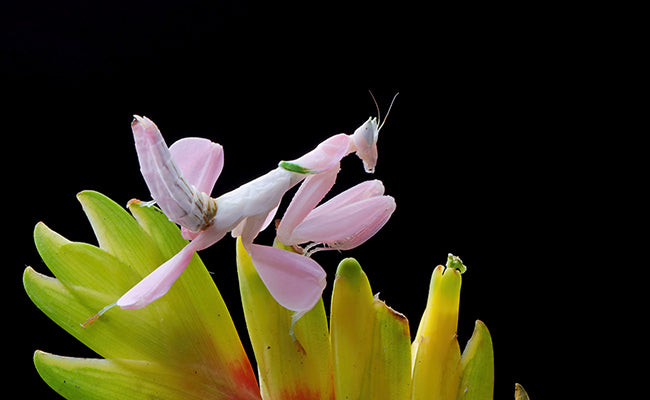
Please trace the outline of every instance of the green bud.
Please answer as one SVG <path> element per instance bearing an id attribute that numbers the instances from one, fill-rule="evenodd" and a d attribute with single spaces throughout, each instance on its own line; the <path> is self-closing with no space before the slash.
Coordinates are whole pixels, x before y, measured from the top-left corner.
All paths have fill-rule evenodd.
<path id="1" fill-rule="evenodd" d="M 446 267 L 448 268 L 452 268 L 458 270 L 461 274 L 465 272 L 466 272 L 467 268 L 459 257 L 453 255 L 453 254 L 449 253 L 448 256 Z"/>

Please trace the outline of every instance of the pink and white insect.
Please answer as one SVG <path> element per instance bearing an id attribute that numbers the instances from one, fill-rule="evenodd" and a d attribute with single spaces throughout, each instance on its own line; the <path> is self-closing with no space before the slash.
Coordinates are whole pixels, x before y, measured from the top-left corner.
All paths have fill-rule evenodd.
<path id="1" fill-rule="evenodd" d="M 332 249 L 346 250 L 363 243 L 385 224 L 395 208 L 394 198 L 383 195 L 383 185 L 377 180 L 362 183 L 316 207 L 333 185 L 339 170 L 339 161 L 348 154 L 355 153 L 360 157 L 367 172 L 373 172 L 377 161 L 376 143 L 381 126 L 372 117 L 351 135 L 339 134 L 326 139 L 313 150 L 295 160 L 280 162 L 276 169 L 216 198 L 209 196 L 224 166 L 223 148 L 205 138 L 183 138 L 168 148 L 157 126 L 146 117 L 135 116 L 132 126 L 141 172 L 154 200 L 170 220 L 180 225 L 184 238 L 191 240 L 184 248 L 144 278 L 114 303 L 109 305 L 82 325 L 86 327 L 114 305 L 126 309 L 142 308 L 166 294 L 188 265 L 194 253 L 213 245 L 229 232 L 240 237 L 262 279 L 272 295 L 281 305 L 296 312 L 296 320 L 318 302 L 326 283 L 326 273 L 309 255 L 317 250 Z M 276 231 L 279 239 L 285 245 L 312 244 L 301 254 L 252 243 L 255 238 L 273 219 L 284 193 L 303 180 Z"/>

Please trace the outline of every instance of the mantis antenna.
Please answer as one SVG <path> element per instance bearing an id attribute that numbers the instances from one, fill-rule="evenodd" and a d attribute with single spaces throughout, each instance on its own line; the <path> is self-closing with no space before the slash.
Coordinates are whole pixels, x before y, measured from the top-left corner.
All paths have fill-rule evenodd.
<path id="1" fill-rule="evenodd" d="M 380 109 L 376 100 L 371 90 L 369 90 L 369 92 L 372 98 L 377 110 L 377 120 L 380 125 L 379 126 L 377 130 L 380 131 L 383 126 L 392 108 L 394 102 L 396 98 L 399 94 L 399 92 L 396 93 L 392 99 L 383 122 L 382 121 L 380 115 Z"/>

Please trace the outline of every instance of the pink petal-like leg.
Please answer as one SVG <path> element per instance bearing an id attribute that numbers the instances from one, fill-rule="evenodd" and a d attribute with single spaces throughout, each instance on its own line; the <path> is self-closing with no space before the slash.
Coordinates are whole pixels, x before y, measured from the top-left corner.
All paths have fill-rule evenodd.
<path id="1" fill-rule="evenodd" d="M 384 194 L 384 188 L 383 183 L 379 180 L 369 180 L 356 185 L 337 195 L 314 209 L 309 213 L 309 217 L 312 218 L 322 214 L 327 214 L 343 206 L 372 197 L 380 196 Z"/>
<path id="2" fill-rule="evenodd" d="M 218 232 L 215 228 L 210 227 L 197 236 L 197 238 L 189 243 L 175 255 L 144 278 L 118 300 L 116 304 L 124 309 L 136 309 L 144 307 L 166 294 L 169 289 L 186 268 L 195 252 L 205 249 L 218 241 L 224 236 L 226 232 Z"/>
<path id="3" fill-rule="evenodd" d="M 132 288 L 119 299 L 116 304 L 123 309 L 138 309 L 146 306 L 166 294 L 173 284 L 183 272 L 189 263 L 195 251 L 195 247 L 191 242 L 178 253 L 157 268 Z"/>
<path id="4" fill-rule="evenodd" d="M 223 169 L 224 163 L 224 154 L 222 146 L 207 139 L 201 138 L 192 137 L 181 139 L 172 144 L 169 149 L 173 159 L 187 182 L 196 187 L 196 189 L 207 194 L 211 193 L 218 178 Z"/>
<path id="5" fill-rule="evenodd" d="M 310 258 L 285 250 L 273 247 L 251 244 L 244 245 L 251 256 L 257 272 L 272 296 L 282 306 L 290 310 L 298 312 L 305 312 L 311 310 L 321 297 L 323 291 L 326 285 L 326 274 L 320 265 Z"/>
<path id="6" fill-rule="evenodd" d="M 166 294 L 173 284 L 186 268 L 195 252 L 205 249 L 218 241 L 224 236 L 226 232 L 218 232 L 212 226 L 204 231 L 194 240 L 189 243 L 175 255 L 147 276 L 121 297 L 116 304 L 124 309 L 136 309 L 144 307 Z"/>
<path id="7" fill-rule="evenodd" d="M 309 216 L 299 225 L 294 230 L 293 237 L 301 243 L 309 241 L 323 243 L 332 249 L 347 250 L 360 245 L 371 237 L 388 221 L 396 206 L 394 199 L 389 196 L 376 196 L 346 205 L 326 213 L 319 213 L 315 217 Z"/>
<path id="8" fill-rule="evenodd" d="M 286 245 L 300 244 L 298 242 L 294 242 L 291 236 L 295 227 L 300 224 L 329 191 L 335 182 L 340 167 L 336 166 L 325 172 L 314 175 L 309 175 L 302 183 L 285 212 L 277 229 L 277 235 L 279 240 Z"/>
<path id="9" fill-rule="evenodd" d="M 142 173 L 153 198 L 158 204 L 169 219 L 194 232 L 202 231 L 210 222 L 216 212 L 216 203 L 207 195 L 201 192 L 185 180 L 164 141 L 160 132 L 153 122 L 146 118 L 135 116 L 132 126 L 137 151 Z"/>
<path id="10" fill-rule="evenodd" d="M 105 307 L 81 325 L 85 327 L 93 323 L 102 315 L 107 311 L 116 305 L 123 309 L 137 309 L 145 307 L 166 294 L 188 265 L 194 253 L 210 246 L 220 240 L 228 231 L 219 231 L 213 224 L 197 236 L 196 239 L 190 242 L 175 255 L 157 268 L 128 291 L 115 302 Z"/>

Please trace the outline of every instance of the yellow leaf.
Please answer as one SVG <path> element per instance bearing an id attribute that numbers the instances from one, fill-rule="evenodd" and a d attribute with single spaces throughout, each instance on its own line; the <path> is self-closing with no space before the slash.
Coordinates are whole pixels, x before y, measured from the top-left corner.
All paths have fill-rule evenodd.
<path id="1" fill-rule="evenodd" d="M 331 316 L 331 339 L 333 356 L 336 399 L 397 400 L 408 399 L 410 391 L 410 333 L 407 319 L 387 306 L 381 301 L 373 297 L 367 277 L 356 260 L 349 258 L 342 261 L 339 265 L 332 295 Z"/>
<path id="2" fill-rule="evenodd" d="M 427 305 L 413 344 L 412 400 L 456 400 L 460 379 L 460 364 L 461 356 L 456 334 L 457 330 L 461 281 L 461 272 L 454 268 L 446 268 L 439 265 L 433 272 Z"/>
<path id="3" fill-rule="evenodd" d="M 242 300 L 246 322 L 253 349 L 257 360 L 263 399 L 268 400 L 333 400 L 332 375 L 327 319 L 321 299 L 314 308 L 299 319 L 294 326 L 295 340 L 290 334 L 292 312 L 279 305 L 268 291 L 258 274 L 240 239 L 238 239 L 236 253 L 237 264 Z"/>

